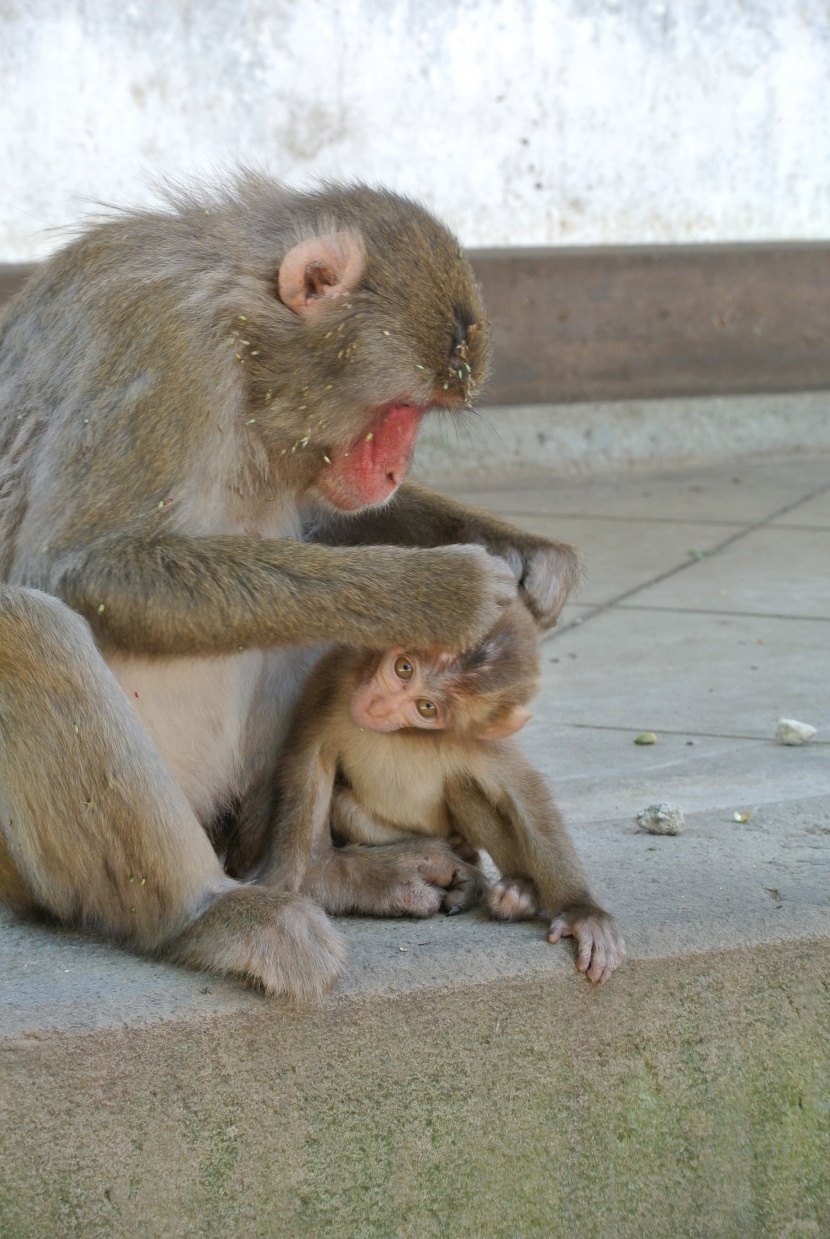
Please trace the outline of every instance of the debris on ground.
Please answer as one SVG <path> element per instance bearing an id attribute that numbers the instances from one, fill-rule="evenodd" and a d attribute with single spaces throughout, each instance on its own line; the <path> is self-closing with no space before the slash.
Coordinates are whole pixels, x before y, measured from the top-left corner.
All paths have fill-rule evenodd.
<path id="1" fill-rule="evenodd" d="M 635 738 L 634 743 L 637 745 L 654 745 L 657 741 L 656 733 L 651 732 L 643 732 Z"/>
<path id="2" fill-rule="evenodd" d="M 679 806 L 666 802 L 662 802 L 650 806 L 636 816 L 637 825 L 646 832 L 657 835 L 678 835 L 685 830 L 685 821 L 682 811 Z"/>
<path id="3" fill-rule="evenodd" d="M 808 724 L 796 720 L 783 718 L 778 720 L 775 736 L 776 743 L 790 746 L 801 745 L 809 741 L 816 733 L 816 728 Z"/>
<path id="4" fill-rule="evenodd" d="M 751 816 L 751 810 L 735 810 L 733 813 L 733 820 L 740 823 L 745 823 L 749 821 Z"/>

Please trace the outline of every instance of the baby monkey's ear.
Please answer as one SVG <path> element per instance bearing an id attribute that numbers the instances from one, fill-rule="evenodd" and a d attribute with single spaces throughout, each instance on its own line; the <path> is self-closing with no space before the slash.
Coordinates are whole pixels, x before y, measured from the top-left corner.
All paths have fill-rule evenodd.
<path id="1" fill-rule="evenodd" d="M 363 242 L 359 235 L 345 230 L 308 238 L 298 243 L 286 254 L 280 266 L 278 276 L 278 290 L 280 301 L 301 317 L 313 313 L 327 298 L 346 295 L 354 290 L 362 274 L 365 258 Z"/>
<path id="2" fill-rule="evenodd" d="M 499 739 L 515 734 L 525 725 L 532 716 L 531 712 L 524 707 L 514 706 L 510 710 L 494 719 L 484 727 L 476 732 L 477 739 Z"/>

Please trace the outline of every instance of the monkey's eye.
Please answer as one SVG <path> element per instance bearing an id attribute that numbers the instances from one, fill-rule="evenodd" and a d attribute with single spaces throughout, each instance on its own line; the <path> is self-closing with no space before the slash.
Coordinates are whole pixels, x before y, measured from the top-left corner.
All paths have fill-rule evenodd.
<path id="1" fill-rule="evenodd" d="M 394 669 L 396 674 L 402 681 L 409 681 L 414 673 L 414 668 L 410 660 L 404 656 L 400 656 L 395 660 Z"/>
<path id="2" fill-rule="evenodd" d="M 438 713 L 437 706 L 431 701 L 425 698 L 417 699 L 416 707 L 421 717 L 428 719 L 432 719 L 436 718 Z"/>

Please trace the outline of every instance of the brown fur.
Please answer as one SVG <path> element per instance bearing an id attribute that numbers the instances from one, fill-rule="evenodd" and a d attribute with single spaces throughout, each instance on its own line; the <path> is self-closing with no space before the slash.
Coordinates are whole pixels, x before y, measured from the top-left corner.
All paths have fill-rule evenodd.
<path id="1" fill-rule="evenodd" d="M 282 766 L 279 821 L 259 877 L 264 883 L 318 897 L 330 911 L 377 912 L 373 897 L 343 881 L 340 890 L 332 886 L 331 873 L 347 874 L 356 845 L 372 844 L 379 872 L 403 852 L 415 853 L 425 845 L 412 837 L 461 842 L 469 861 L 456 857 L 437 892 L 434 875 L 413 883 L 398 901 L 383 908 L 394 914 L 430 915 L 441 906 L 453 913 L 482 899 L 488 888 L 475 864 L 475 849 L 486 848 L 503 876 L 489 896 L 490 913 L 499 920 L 526 919 L 544 910 L 552 917 L 551 938 L 572 934 L 578 939 L 578 965 L 593 981 L 605 981 L 622 960 L 625 946 L 615 922 L 594 900 L 562 820 L 544 782 L 511 739 L 479 740 L 496 718 L 531 700 L 539 676 L 536 629 L 521 607 L 513 607 L 479 646 L 449 662 L 414 651 L 411 658 L 430 701 L 441 702 L 442 730 L 421 730 L 411 726 L 386 733 L 357 725 L 351 711 L 356 692 L 374 679 L 380 655 L 337 646 L 313 670 L 298 707 Z"/>
<path id="2" fill-rule="evenodd" d="M 301 650 L 331 639 L 369 647 L 403 641 L 463 650 L 489 628 L 519 587 L 536 615 L 552 623 L 576 575 L 574 553 L 406 485 L 388 507 L 346 514 L 326 499 L 384 406 L 465 408 L 485 377 L 489 348 L 486 318 L 472 273 L 451 234 L 423 209 L 391 194 L 354 185 L 301 194 L 249 175 L 223 193 L 173 194 L 165 210 L 128 212 L 94 226 L 41 267 L 0 318 L 0 579 L 6 583 L 0 607 L 6 631 L 0 677 L 0 894 L 151 949 L 164 949 L 205 968 L 251 975 L 273 992 L 317 993 L 338 973 L 342 949 L 319 909 L 225 879 L 203 835 L 224 822 L 230 844 L 260 842 L 272 816 L 276 763 L 295 695 L 312 656 Z M 419 875 L 422 858 L 407 856 L 386 877 L 393 893 Z M 375 860 L 355 855 L 351 882 L 378 886 Z M 131 875 L 147 877 L 137 903 L 123 885 Z M 402 459 L 386 490 L 406 471 Z"/>

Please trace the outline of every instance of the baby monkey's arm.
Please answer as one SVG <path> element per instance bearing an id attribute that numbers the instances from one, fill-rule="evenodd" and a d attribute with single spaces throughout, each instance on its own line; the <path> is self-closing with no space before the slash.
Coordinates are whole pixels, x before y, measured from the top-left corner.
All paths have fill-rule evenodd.
<path id="1" fill-rule="evenodd" d="M 463 777 L 449 783 L 446 790 L 447 804 L 455 829 L 474 845 L 487 850 L 503 877 L 490 894 L 491 914 L 501 919 L 522 919 L 542 909 L 553 917 L 547 938 L 554 943 L 564 936 L 575 936 L 578 945 L 577 967 L 594 982 L 606 982 L 624 958 L 625 942 L 615 920 L 593 899 L 583 869 L 543 779 L 512 744 L 492 744 L 492 761 L 485 778 Z"/>

